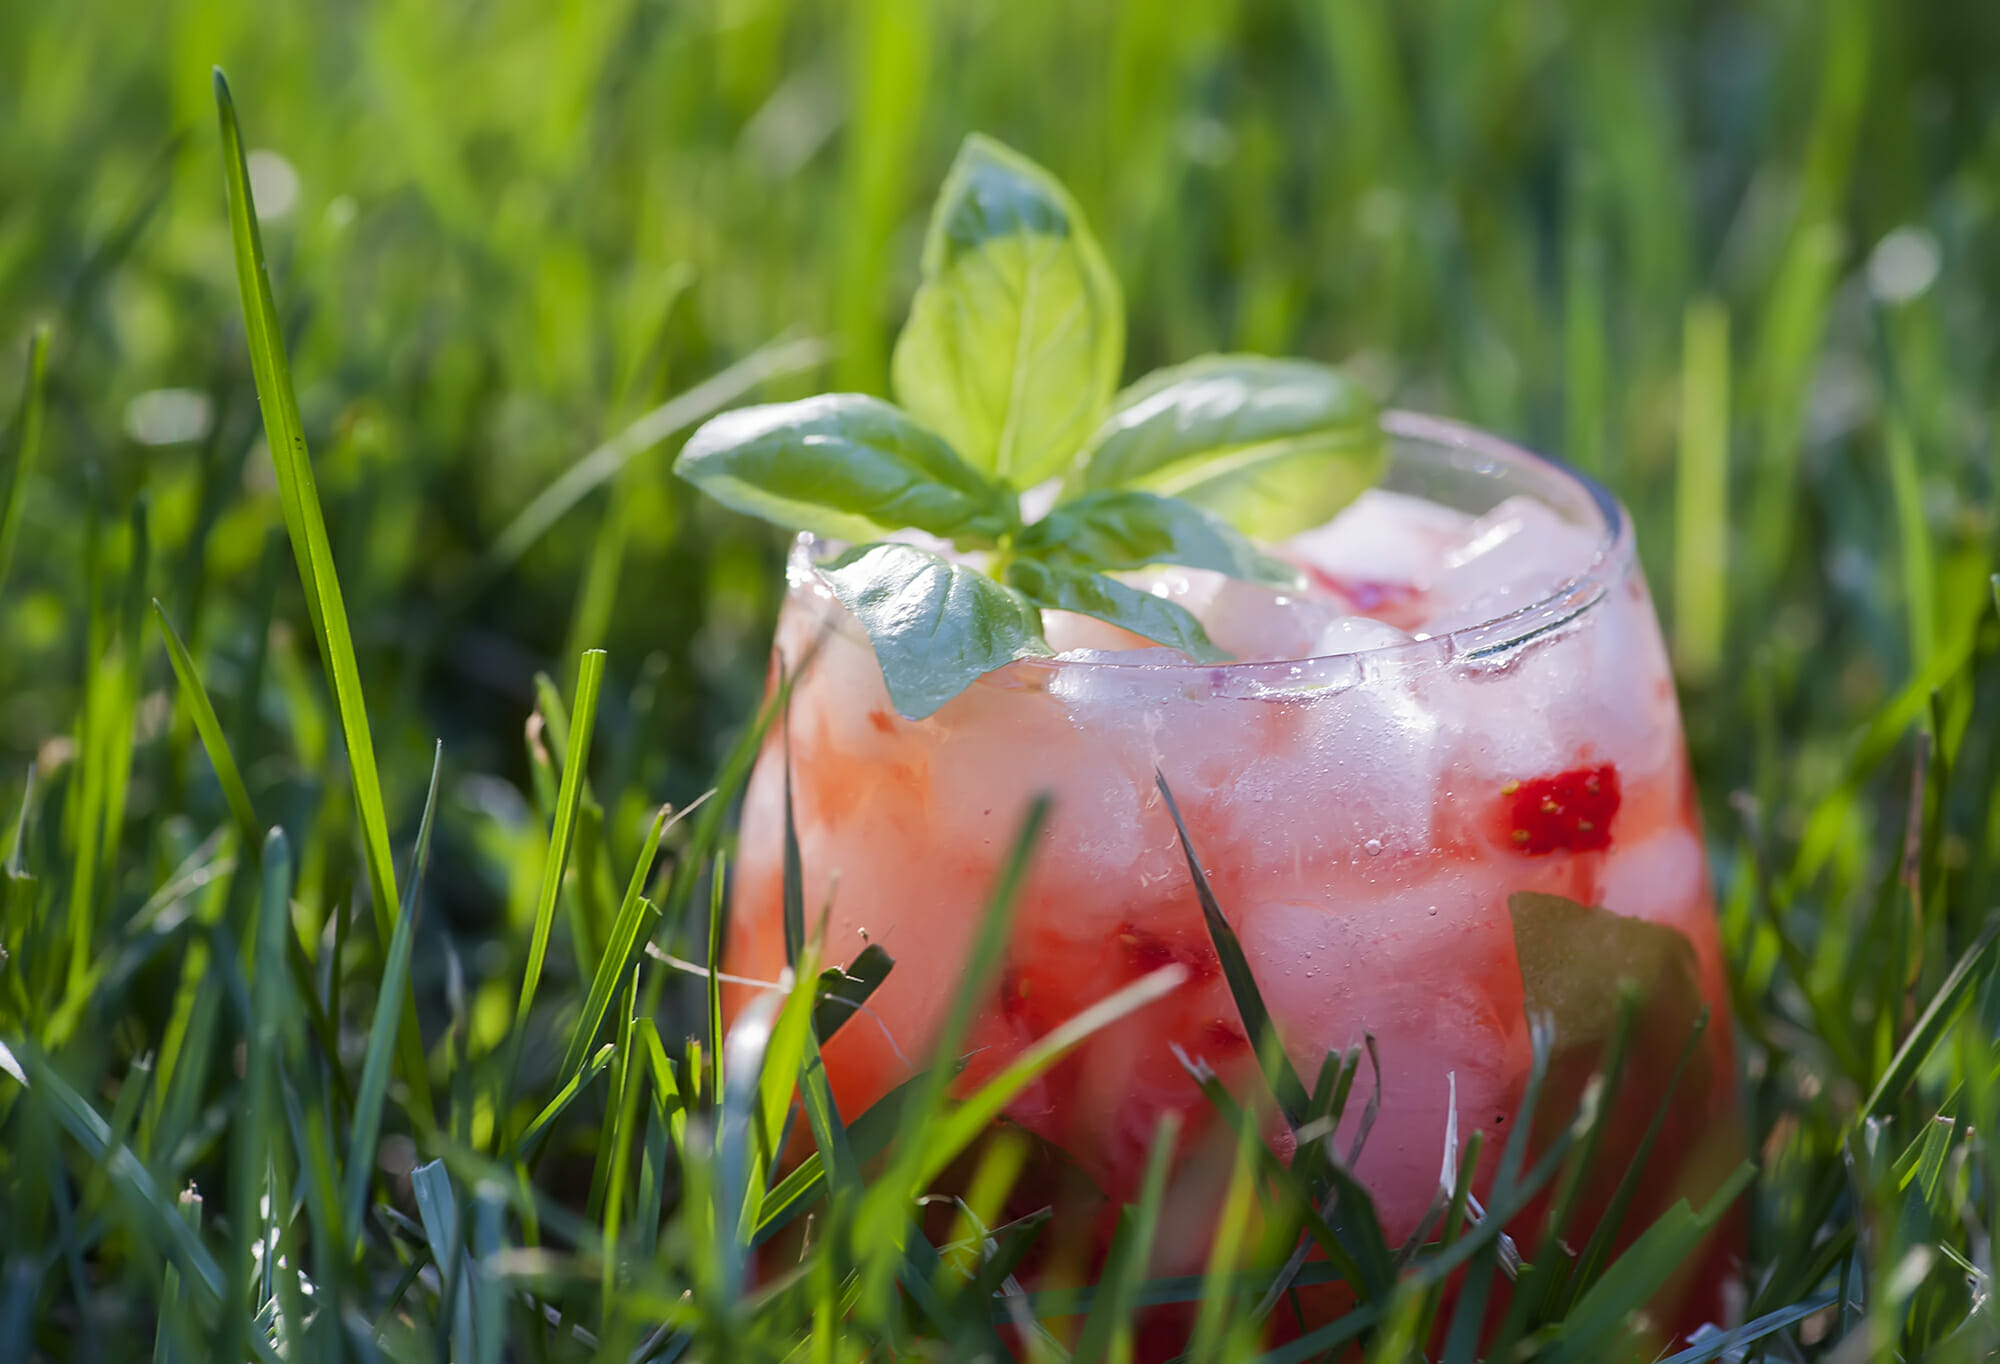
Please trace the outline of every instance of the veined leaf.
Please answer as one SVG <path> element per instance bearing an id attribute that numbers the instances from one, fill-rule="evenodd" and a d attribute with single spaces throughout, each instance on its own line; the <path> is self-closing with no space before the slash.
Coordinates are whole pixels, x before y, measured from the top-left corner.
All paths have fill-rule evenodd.
<path id="1" fill-rule="evenodd" d="M 1118 571 L 1162 562 L 1211 571 L 1280 587 L 1297 587 L 1302 575 L 1289 564 L 1261 551 L 1220 516 L 1187 502 L 1133 489 L 1106 489 L 1059 505 L 1017 537 L 1016 553 L 1058 567 L 1089 571 Z"/>
<path id="2" fill-rule="evenodd" d="M 1049 654 L 1036 608 L 1021 594 L 968 567 L 908 544 L 888 543 L 857 547 L 822 570 L 837 598 L 857 617 L 872 641 L 893 705 L 908 719 L 926 718 L 982 675 L 1023 657 Z"/>
<path id="3" fill-rule="evenodd" d="M 906 526 L 970 544 L 990 544 L 1018 523 L 1013 496 L 963 460 L 938 436 L 886 401 L 860 394 L 827 394 L 795 402 L 748 407 L 715 418 L 693 433 L 676 462 L 675 471 L 729 507 L 791 528 L 851 541 L 874 540 Z"/>
<path id="4" fill-rule="evenodd" d="M 1212 644 L 1196 616 L 1178 604 L 1098 573 L 1052 566 L 1033 560 L 1016 560 L 1007 570 L 1009 582 L 1036 605 L 1084 614 L 1118 626 L 1182 652 L 1200 663 L 1225 662 L 1229 656 Z"/>
<path id="5" fill-rule="evenodd" d="M 1333 368 L 1307 361 L 1244 355 L 1211 355 L 1154 373 L 1125 391 L 1085 449 L 1075 483 L 1082 493 L 1131 486 L 1179 497 L 1208 508 L 1246 532 L 1276 540 L 1322 523 L 1378 479 L 1385 453 L 1374 403 L 1363 391 Z"/>
<path id="6" fill-rule="evenodd" d="M 1528 1010 L 1547 1013 L 1553 1020 L 1557 1053 L 1598 1046 L 1611 1037 L 1617 1025 L 1624 982 L 1629 980 L 1644 992 L 1640 1025 L 1641 1036 L 1658 1035 L 1663 1046 L 1678 1050 L 1703 1007 L 1693 947 L 1683 934 L 1659 924 L 1585 906 L 1560 896 L 1525 892 L 1510 896 L 1509 903 Z"/>
<path id="7" fill-rule="evenodd" d="M 1059 472 L 1105 414 L 1123 361 L 1124 321 L 1119 285 L 1073 199 L 1045 170 L 990 138 L 968 137 L 944 183 L 931 220 L 923 257 L 922 281 L 892 358 L 896 397 L 915 417 L 943 434 L 968 461 L 1022 488 Z"/>

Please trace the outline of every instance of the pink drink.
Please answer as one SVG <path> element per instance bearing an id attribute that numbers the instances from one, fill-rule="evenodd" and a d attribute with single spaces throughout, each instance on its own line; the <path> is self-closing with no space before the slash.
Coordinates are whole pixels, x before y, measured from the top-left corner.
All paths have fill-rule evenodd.
<path id="1" fill-rule="evenodd" d="M 870 1004 L 830 1044 L 825 1058 L 839 1106 L 851 1118 L 922 1065 L 954 992 L 995 875 L 1033 795 L 1052 792 L 1054 816 L 1027 883 L 1000 989 L 980 1008 L 966 1084 L 977 1084 L 1046 1030 L 1168 960 L 1190 967 L 1188 984 L 1094 1039 L 1010 1107 L 1009 1118 L 1057 1148 L 1114 1201 L 1134 1196 L 1157 1120 L 1176 1110 L 1185 1134 L 1156 1273 L 1198 1269 L 1229 1161 L 1229 1140 L 1173 1050 L 1208 1060 L 1239 1095 L 1259 1081 L 1154 774 L 1164 774 L 1297 1069 L 1309 1087 L 1325 1056 L 1374 1035 L 1384 1075 L 1380 1114 L 1357 1164 L 1393 1243 L 1413 1231 L 1435 1192 L 1454 1084 L 1460 1134 L 1489 1133 L 1475 1189 L 1481 1194 L 1521 1102 L 1532 1052 L 1509 896 L 1540 890 L 1685 934 L 1712 1019 L 1626 1224 L 1634 1233 L 1677 1196 L 1701 1200 L 1734 1158 L 1728 1013 L 1714 917 L 1669 664 L 1624 516 L 1602 491 L 1538 458 L 1448 422 L 1395 413 L 1385 482 L 1327 525 L 1276 548 L 1308 572 L 1310 587 L 1292 596 L 1202 572 L 1155 569 L 1133 579 L 1184 603 L 1239 662 L 1206 668 L 1090 618 L 1048 614 L 1048 640 L 1062 654 L 993 672 L 923 722 L 896 715 L 864 634 L 818 580 L 806 545 L 795 556 L 775 650 L 789 661 L 819 650 L 791 700 L 794 797 L 809 916 L 832 896 L 829 955 L 844 961 L 872 940 L 899 963 Z M 726 969 L 772 981 L 781 971 L 782 750 L 774 736 L 752 780 L 745 806 Z M 1660 1100 L 1684 1036 L 1641 1038 L 1600 1158 L 1607 1194 Z M 1591 1058 L 1559 1061 L 1538 1132 L 1569 1117 Z"/>

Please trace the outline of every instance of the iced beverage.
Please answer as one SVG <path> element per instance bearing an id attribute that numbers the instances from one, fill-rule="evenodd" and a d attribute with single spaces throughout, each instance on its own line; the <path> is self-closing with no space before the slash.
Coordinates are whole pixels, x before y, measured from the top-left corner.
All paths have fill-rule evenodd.
<path id="1" fill-rule="evenodd" d="M 818 578 L 810 541 L 795 552 L 775 649 L 786 660 L 812 659 L 792 695 L 788 732 L 808 910 L 832 900 L 828 954 L 839 961 L 876 942 L 899 963 L 869 1007 L 834 1038 L 824 1058 L 840 1108 L 852 1118 L 923 1064 L 955 991 L 997 870 L 1034 795 L 1053 794 L 1051 825 L 1028 878 L 999 986 L 979 1007 L 965 1084 L 978 1084 L 1034 1039 L 1139 975 L 1175 960 L 1191 971 L 1183 988 L 1096 1037 L 1012 1105 L 1007 1115 L 1087 1174 L 1111 1204 L 1134 1195 L 1159 1118 L 1177 1111 L 1185 1133 L 1156 1272 L 1198 1269 L 1227 1165 L 1227 1136 L 1175 1052 L 1206 1061 L 1238 1089 L 1259 1081 L 1155 775 L 1164 775 L 1295 1066 L 1310 1086 L 1325 1056 L 1373 1036 L 1381 1061 L 1380 1113 L 1356 1164 L 1393 1243 L 1413 1231 L 1437 1189 L 1448 1114 L 1489 1134 L 1474 1190 L 1483 1190 L 1511 1124 L 1566 1120 L 1597 1053 L 1557 1050 L 1549 1103 L 1539 1115 L 1520 1111 L 1531 1060 L 1528 977 L 1549 962 L 1523 963 L 1515 896 L 1536 891 L 1681 934 L 1691 999 L 1714 1013 L 1648 1166 L 1633 1230 L 1677 1196 L 1704 1197 L 1734 1157 L 1728 1016 L 1713 908 L 1668 661 L 1625 517 L 1604 491 L 1558 466 L 1450 422 L 1392 413 L 1385 478 L 1328 524 L 1272 548 L 1304 571 L 1305 588 L 1284 592 L 1208 573 L 1160 567 L 1125 576 L 1190 608 L 1235 663 L 1205 667 L 1096 620 L 1048 612 L 1045 631 L 1057 654 L 994 671 L 921 722 L 896 714 L 866 638 Z M 781 915 L 783 751 L 774 734 L 747 791 L 726 963 L 733 975 L 775 981 L 785 963 Z M 1621 1173 L 1664 1092 L 1686 1034 L 1641 1037 L 1599 1163 Z M 1565 959 L 1558 941 L 1555 969 L 1594 972 L 1617 964 Z"/>

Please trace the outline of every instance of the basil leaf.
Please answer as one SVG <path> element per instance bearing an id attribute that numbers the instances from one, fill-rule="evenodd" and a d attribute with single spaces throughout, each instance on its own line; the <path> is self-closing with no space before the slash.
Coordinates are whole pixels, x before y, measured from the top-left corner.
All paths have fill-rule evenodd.
<path id="1" fill-rule="evenodd" d="M 834 594 L 868 632 L 893 704 L 906 719 L 927 717 L 981 676 L 1018 659 L 1051 652 L 1042 635 L 1040 614 L 1020 593 L 973 569 L 912 545 L 889 543 L 858 546 L 821 569 Z"/>
<path id="2" fill-rule="evenodd" d="M 874 540 L 893 530 L 910 527 L 969 545 L 990 544 L 1019 524 L 1014 496 L 964 462 L 942 439 L 887 402 L 860 394 L 829 394 L 794 402 L 742 408 L 711 419 L 690 437 L 676 462 L 675 471 L 729 507 L 788 527 L 844 540 Z"/>
<path id="3" fill-rule="evenodd" d="M 1312 362 L 1245 355 L 1212 355 L 1154 373 L 1120 394 L 1112 414 L 1086 445 L 1076 483 L 1084 491 L 1133 486 L 1183 498 L 1214 510 L 1244 532 L 1276 540 L 1323 523 L 1378 479 L 1385 453 L 1374 403 L 1361 389 L 1332 368 Z"/>
<path id="4" fill-rule="evenodd" d="M 1639 1036 L 1659 1037 L 1671 1050 L 1678 1050 L 1703 1007 L 1696 956 L 1691 941 L 1674 928 L 1546 893 L 1520 892 L 1508 899 L 1528 1012 L 1545 1014 L 1553 1020 L 1557 1051 L 1594 1048 L 1609 1040 L 1617 1021 L 1620 997 L 1628 982 L 1642 992 Z"/>
<path id="5" fill-rule="evenodd" d="M 1130 569 L 1159 562 L 1210 570 L 1279 587 L 1298 587 L 1302 577 L 1294 567 L 1256 548 L 1245 536 L 1215 514 L 1186 502 L 1143 491 L 1117 489 L 1088 494 L 1057 506 L 1015 539 L 1016 553 L 1051 565 L 1081 571 Z"/>
<path id="6" fill-rule="evenodd" d="M 1573 1121 L 1594 1078 L 1607 1064 L 1618 1030 L 1624 992 L 1630 987 L 1639 994 L 1620 1085 L 1604 1097 L 1612 1130 L 1638 1131 L 1647 1114 L 1667 1113 L 1661 1145 L 1692 1170 L 1701 1164 L 1700 1156 L 1673 1148 L 1712 1133 L 1727 1144 L 1714 1122 L 1720 1056 L 1708 1037 L 1696 1039 L 1698 1028 L 1727 1028 L 1727 1019 L 1707 1019 L 1698 960 L 1690 938 L 1668 926 L 1546 893 L 1520 892 L 1508 899 L 1528 1018 L 1545 1017 L 1554 1024 L 1548 1070 L 1532 1120 L 1536 1133 Z"/>
<path id="7" fill-rule="evenodd" d="M 893 354 L 892 375 L 897 398 L 912 414 L 944 435 L 972 464 L 1022 488 L 1060 472 L 1109 407 L 1122 363 L 1125 324 L 1119 285 L 1073 199 L 1046 171 L 996 141 L 976 135 L 967 139 L 946 178 L 929 227 L 922 262 L 922 280 Z"/>
<path id="8" fill-rule="evenodd" d="M 1199 663 L 1227 662 L 1230 657 L 1210 641 L 1198 619 L 1182 606 L 1100 574 L 1057 566 L 1034 560 L 1016 560 L 1007 567 L 1008 581 L 1039 606 L 1079 613 L 1102 620 L 1187 654 Z"/>

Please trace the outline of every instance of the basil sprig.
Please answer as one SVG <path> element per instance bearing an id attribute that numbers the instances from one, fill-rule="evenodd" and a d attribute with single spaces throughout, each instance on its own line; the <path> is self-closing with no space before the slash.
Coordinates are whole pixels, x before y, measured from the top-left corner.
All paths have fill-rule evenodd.
<path id="1" fill-rule="evenodd" d="M 892 360 L 896 405 L 861 394 L 834 394 L 729 412 L 705 424 L 686 443 L 675 469 L 725 505 L 786 527 L 856 544 L 822 569 L 827 583 L 869 634 L 895 708 L 912 720 L 930 715 L 986 672 L 1050 650 L 1042 633 L 1041 608 L 1085 613 L 1208 662 L 1226 659 L 1187 609 L 1107 575 L 1164 562 L 1286 587 L 1298 575 L 1248 537 L 1280 538 L 1323 521 L 1377 478 L 1384 453 L 1374 404 L 1334 369 L 1308 361 L 1219 354 L 1160 371 L 1119 393 L 1125 322 L 1118 283 L 1073 198 L 1043 169 L 991 139 L 973 134 L 948 172 L 926 236 L 920 284 Z M 904 529 L 921 531 L 967 553 L 988 552 L 987 569 L 885 537 Z M 1063 491 L 1052 509 L 1032 523 L 1022 521 L 1020 491 L 1058 477 Z"/>

